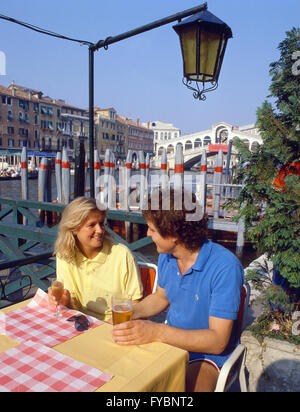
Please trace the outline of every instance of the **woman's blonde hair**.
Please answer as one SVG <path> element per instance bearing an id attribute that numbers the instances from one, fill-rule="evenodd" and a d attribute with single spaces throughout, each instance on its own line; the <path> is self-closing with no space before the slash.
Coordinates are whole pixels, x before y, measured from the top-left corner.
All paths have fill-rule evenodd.
<path id="1" fill-rule="evenodd" d="M 94 198 L 78 197 L 71 202 L 63 211 L 60 223 L 59 222 L 58 235 L 54 247 L 54 255 L 56 255 L 60 258 L 68 262 L 72 261 L 74 258 L 78 249 L 75 238 L 73 234 L 74 231 L 79 229 L 87 218 L 90 212 L 97 210 L 105 216 L 106 218 L 107 210 L 99 209 Z"/>

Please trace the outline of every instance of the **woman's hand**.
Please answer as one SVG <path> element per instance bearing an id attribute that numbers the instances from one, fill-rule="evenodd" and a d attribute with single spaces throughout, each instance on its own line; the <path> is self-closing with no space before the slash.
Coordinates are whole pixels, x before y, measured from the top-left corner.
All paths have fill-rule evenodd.
<path id="1" fill-rule="evenodd" d="M 52 292 L 52 290 L 50 286 L 48 289 L 48 297 L 49 303 L 51 307 L 56 307 L 59 305 L 65 306 L 68 307 L 70 306 L 70 294 L 68 290 L 64 289 L 64 292 L 62 297 L 60 301 L 58 302 L 54 296 Z"/>
<path id="2" fill-rule="evenodd" d="M 117 344 L 124 345 L 137 345 L 144 344 L 157 341 L 160 341 L 160 333 L 161 329 L 164 325 L 156 323 L 146 320 L 136 320 L 114 325 L 112 335 L 114 340 Z"/>

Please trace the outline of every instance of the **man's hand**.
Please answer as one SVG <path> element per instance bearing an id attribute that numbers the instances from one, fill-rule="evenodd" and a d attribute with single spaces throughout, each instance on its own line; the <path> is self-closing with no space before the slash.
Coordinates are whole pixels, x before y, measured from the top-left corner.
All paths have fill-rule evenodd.
<path id="1" fill-rule="evenodd" d="M 49 287 L 48 290 L 48 297 L 49 303 L 51 307 L 56 307 L 59 305 L 57 304 L 68 307 L 70 304 L 70 295 L 69 291 L 65 289 L 62 297 L 59 303 L 53 295 L 51 287 Z"/>
<path id="2" fill-rule="evenodd" d="M 112 335 L 114 340 L 117 344 L 124 345 L 139 345 L 159 341 L 160 332 L 160 328 L 164 325 L 145 320 L 136 320 L 114 325 Z"/>

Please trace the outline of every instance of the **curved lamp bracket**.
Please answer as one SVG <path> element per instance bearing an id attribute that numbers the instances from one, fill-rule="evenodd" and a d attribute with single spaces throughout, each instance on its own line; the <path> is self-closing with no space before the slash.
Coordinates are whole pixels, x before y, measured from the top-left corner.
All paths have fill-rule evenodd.
<path id="1" fill-rule="evenodd" d="M 194 92 L 193 95 L 195 99 L 198 99 L 205 102 L 206 98 L 205 92 L 206 93 L 217 89 L 218 85 L 218 82 L 216 81 L 210 82 L 212 86 L 208 88 L 205 88 L 205 84 L 206 83 L 202 82 L 202 90 L 199 86 L 199 82 L 195 82 L 197 88 L 193 87 L 192 86 L 192 81 L 185 78 L 185 76 L 182 80 L 183 83 L 186 87 Z"/>

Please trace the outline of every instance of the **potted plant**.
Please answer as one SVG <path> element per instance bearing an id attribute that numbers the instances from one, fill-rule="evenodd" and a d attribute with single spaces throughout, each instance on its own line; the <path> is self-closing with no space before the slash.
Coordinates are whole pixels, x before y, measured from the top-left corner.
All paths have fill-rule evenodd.
<path id="1" fill-rule="evenodd" d="M 297 293 L 297 289 L 291 288 L 285 280 L 280 284 L 274 280 L 274 273 L 276 273 L 266 256 L 262 256 L 259 260 L 255 261 L 246 271 L 246 279 L 251 285 L 251 289 L 260 292 L 254 301 L 261 307 L 261 313 L 248 328 L 261 344 L 266 337 L 282 340 L 289 342 L 296 345 L 300 344 L 300 336 L 294 333 L 294 323 L 293 314 L 300 310 Z"/>

